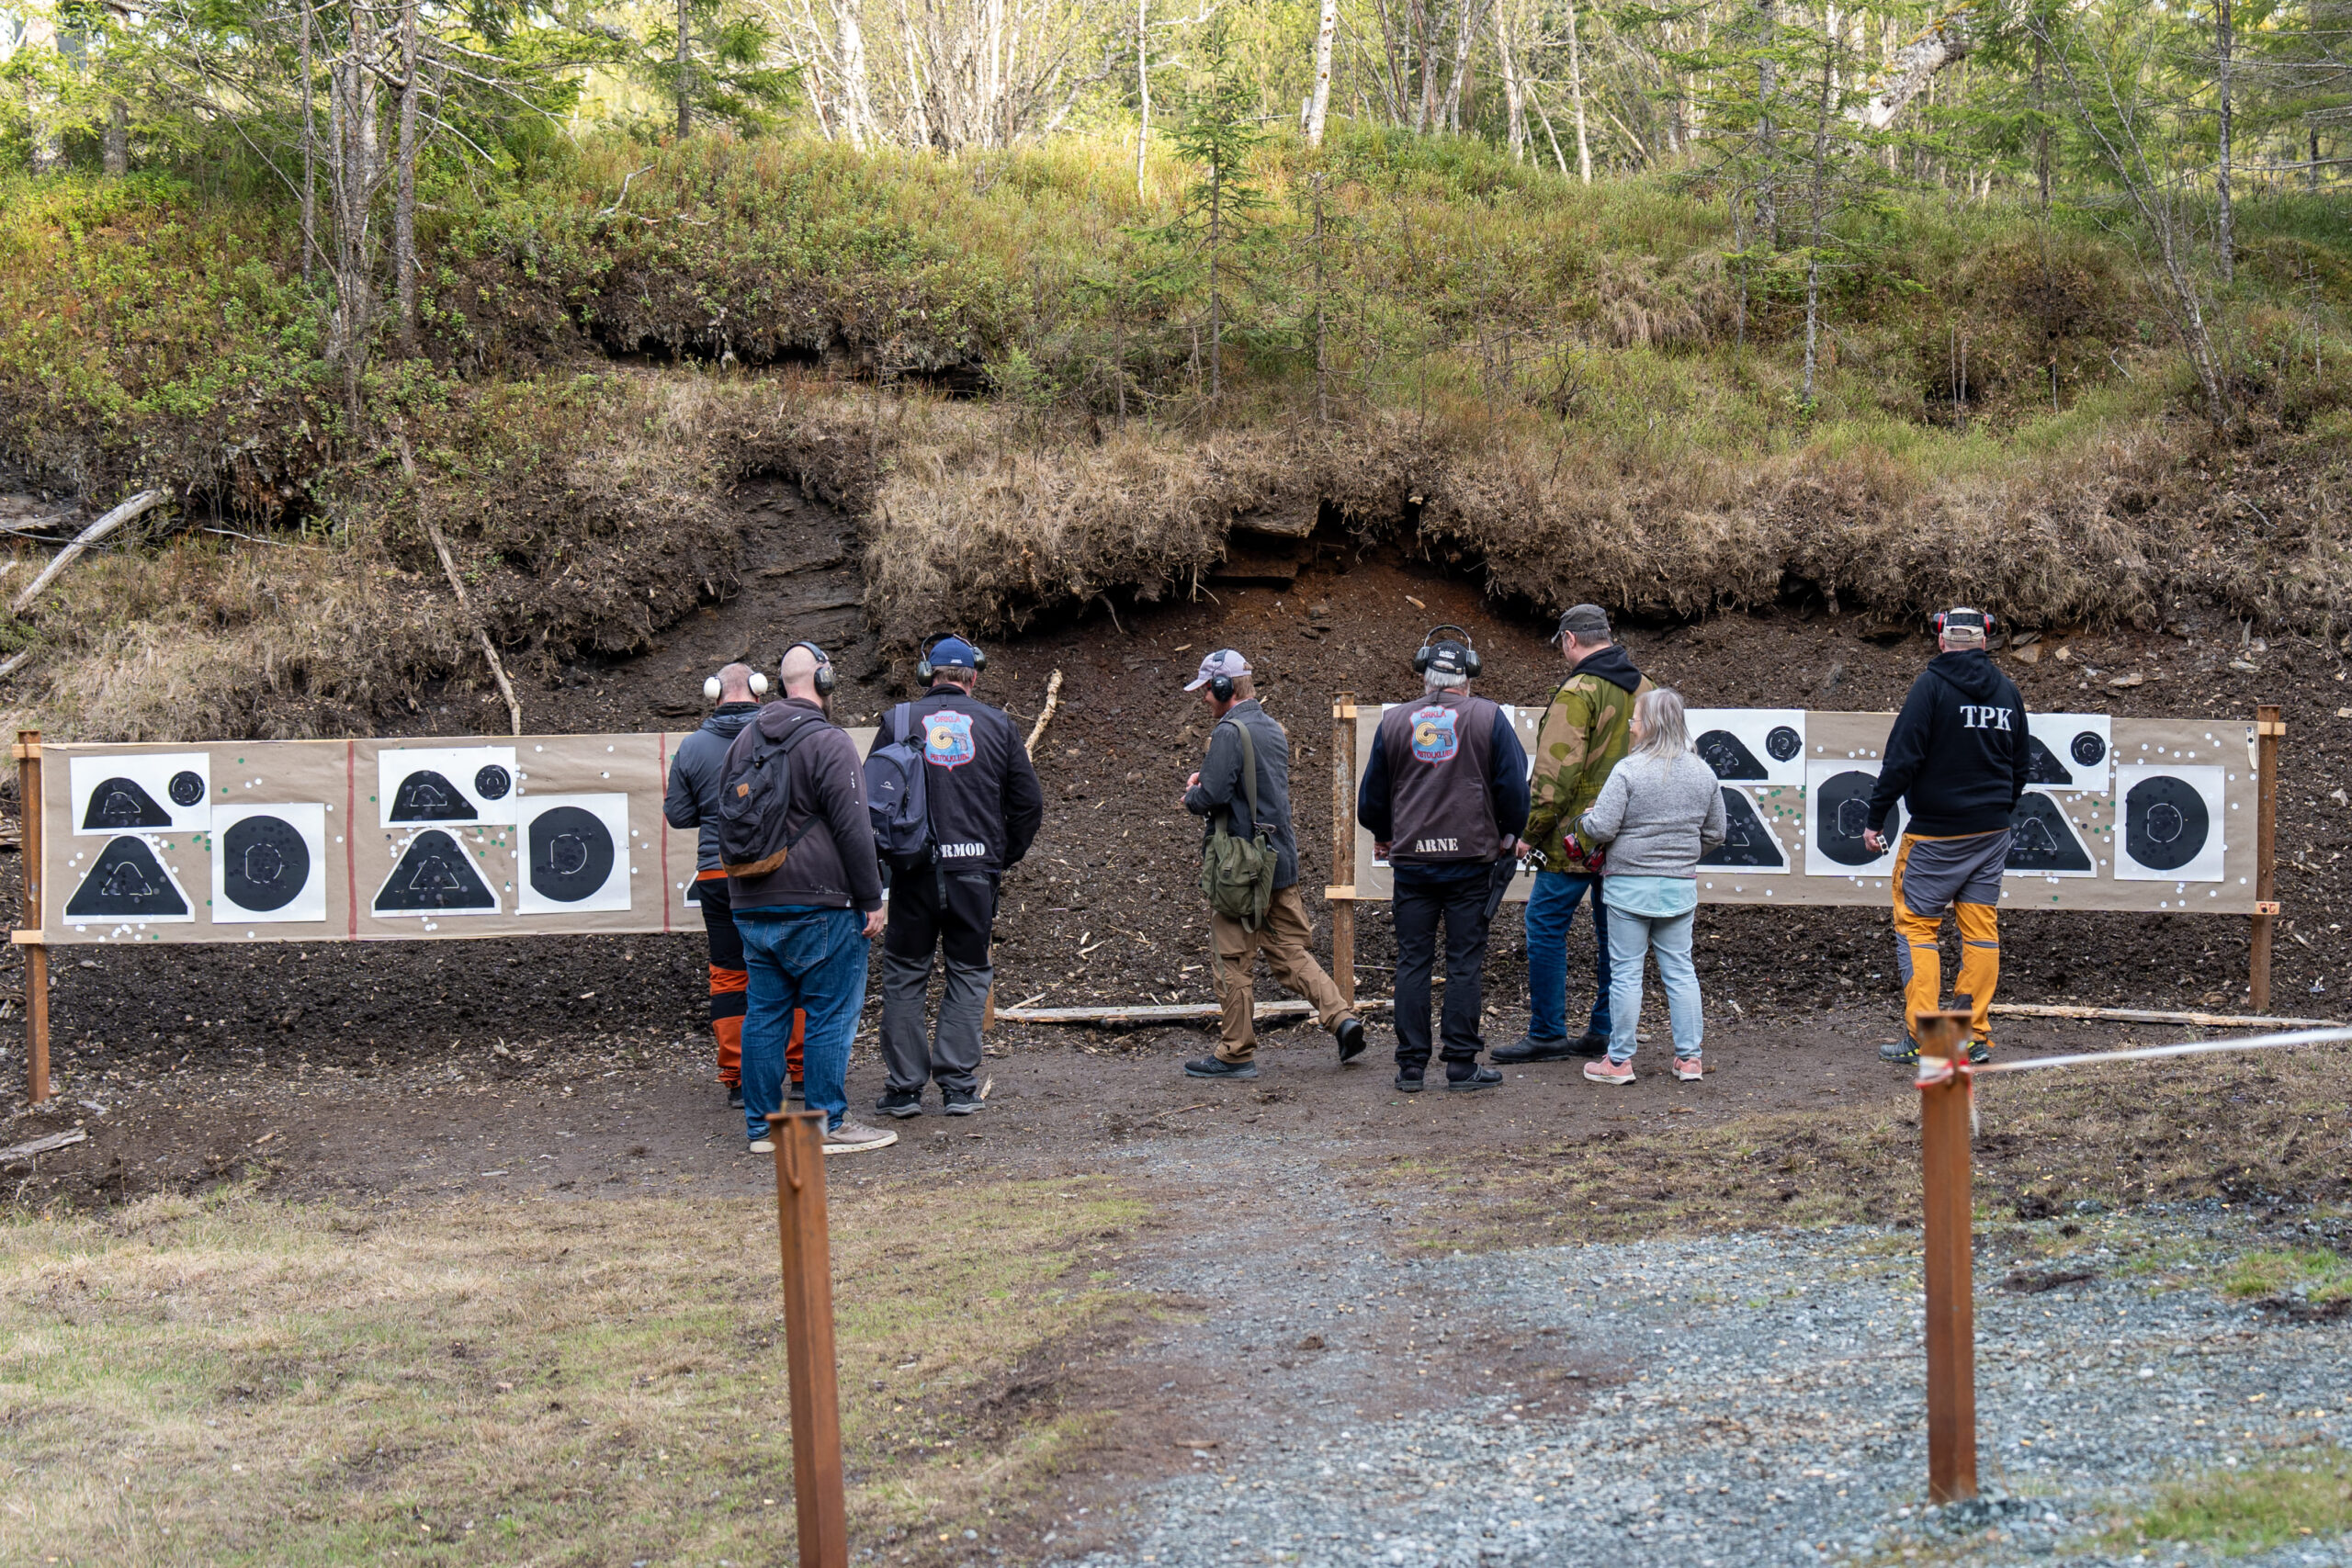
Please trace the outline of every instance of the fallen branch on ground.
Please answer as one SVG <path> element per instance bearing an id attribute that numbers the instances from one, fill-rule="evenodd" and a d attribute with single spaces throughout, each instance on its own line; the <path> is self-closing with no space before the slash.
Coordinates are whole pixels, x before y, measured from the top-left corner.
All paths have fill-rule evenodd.
<path id="1" fill-rule="evenodd" d="M 1216 1020 L 1223 1014 L 1216 1003 L 1198 1003 L 1001 1010 L 997 1015 L 1000 1021 L 1047 1024 L 1148 1023 Z M 1257 1003 L 1254 1017 L 1259 1020 L 1308 1016 L 1315 1011 L 1312 1004 L 1303 999 Z M 1359 1013 L 1393 1007 L 1390 998 L 1362 999 L 1355 1005 Z"/>
<path id="2" fill-rule="evenodd" d="M 43 1137 L 0 1151 L 0 1166 L 84 1141 L 87 1135 L 85 1130 L 78 1128 Z"/>
<path id="3" fill-rule="evenodd" d="M 2220 1028 L 2323 1028 L 2337 1026 L 2339 1020 L 2225 1015 L 2194 1012 L 2026 1004 L 1996 1004 L 1988 1011 L 1996 1015 L 2074 1019 L 2126 1022 L 2156 1023 Z"/>
<path id="4" fill-rule="evenodd" d="M 1024 750 L 1033 754 L 1035 746 L 1042 736 L 1057 708 L 1059 692 L 1063 678 L 1061 671 L 1057 668 L 1052 671 L 1048 683 L 1044 705 L 1024 743 Z"/>
<path id="5" fill-rule="evenodd" d="M 167 499 L 168 491 L 152 489 L 131 497 L 100 517 L 79 534 L 56 555 L 28 587 L 21 592 L 11 606 L 12 613 L 21 616 L 41 592 L 62 571 L 91 546 Z"/>

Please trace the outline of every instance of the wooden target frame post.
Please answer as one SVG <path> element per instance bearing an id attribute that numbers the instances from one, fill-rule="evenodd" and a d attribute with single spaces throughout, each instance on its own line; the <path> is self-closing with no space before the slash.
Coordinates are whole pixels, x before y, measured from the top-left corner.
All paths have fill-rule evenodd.
<path id="1" fill-rule="evenodd" d="M 2285 732 L 2278 705 L 2264 704 L 2256 706 L 2256 740 L 2257 787 L 2257 818 L 2255 892 L 2256 912 L 2253 917 L 2249 961 L 2248 1010 L 2257 1015 L 2269 1010 L 2274 923 L 2280 910 L 2276 889 L 2275 845 L 2278 778 L 2278 752 Z"/>
<path id="2" fill-rule="evenodd" d="M 1355 973 L 1355 888 L 1353 885 L 1357 833 L 1355 804 L 1357 709 L 1352 693 L 1341 692 L 1333 702 L 1332 771 L 1333 884 L 1324 889 L 1330 910 L 1332 939 L 1331 979 L 1350 1010 L 1356 1005 Z M 1349 881 L 1339 884 L 1343 868 Z"/>
<path id="3" fill-rule="evenodd" d="M 1972 1080 L 1965 1059 L 1972 1021 L 1968 998 L 1957 997 L 1955 1011 L 1917 1011 L 1912 1021 L 1920 1049 L 1920 1092 L 1929 1501 L 1940 1505 L 1978 1495 L 1973 1334 Z"/>
<path id="4" fill-rule="evenodd" d="M 37 1105 L 50 1098 L 49 954 L 41 938 L 44 920 L 42 873 L 44 852 L 41 731 L 21 730 L 13 751 L 18 765 L 20 820 L 20 868 L 22 874 L 20 923 L 11 939 L 24 951 L 25 1040 L 27 1054 L 27 1100 Z"/>
<path id="5" fill-rule="evenodd" d="M 772 1113 L 766 1118 L 775 1149 L 782 1287 L 785 1306 L 798 1559 L 805 1568 L 847 1568 L 848 1549 L 823 1145 L 827 1117 L 821 1111 Z"/>

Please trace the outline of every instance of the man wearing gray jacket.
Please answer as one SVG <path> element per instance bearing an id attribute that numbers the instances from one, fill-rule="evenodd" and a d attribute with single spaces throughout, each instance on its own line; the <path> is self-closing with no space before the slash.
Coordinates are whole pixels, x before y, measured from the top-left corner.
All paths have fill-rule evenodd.
<path id="1" fill-rule="evenodd" d="M 741 1106 L 741 1047 L 747 987 L 741 937 L 732 916 L 727 877 L 720 865 L 717 837 L 720 774 L 733 739 L 758 711 L 757 693 L 765 691 L 766 682 L 747 665 L 736 661 L 722 668 L 714 678 L 718 689 L 717 708 L 697 730 L 683 739 L 672 761 L 663 813 L 670 828 L 698 830 L 696 874 L 693 896 L 706 926 L 709 983 L 709 1014 L 716 1042 L 719 1082 L 727 1089 L 729 1108 Z M 788 1053 L 787 1070 L 796 1092 L 800 1085 L 800 1053 L 797 1029 Z"/>
<path id="2" fill-rule="evenodd" d="M 1221 914 L 1212 914 L 1213 964 L 1222 1015 L 1221 1042 L 1213 1055 L 1186 1061 L 1185 1075 L 1194 1077 L 1255 1079 L 1254 958 L 1262 953 L 1283 988 L 1310 1000 L 1323 1027 L 1336 1037 L 1342 1065 L 1361 1055 L 1366 1045 L 1363 1028 L 1310 951 L 1312 931 L 1297 886 L 1299 868 L 1288 790 L 1289 749 L 1287 734 L 1258 704 L 1250 665 L 1236 649 L 1220 649 L 1206 656 L 1185 691 L 1199 693 L 1215 719 L 1208 751 L 1200 771 L 1191 775 L 1181 802 L 1185 810 L 1204 818 L 1204 840 L 1215 831 L 1217 814 L 1224 813 L 1232 837 L 1247 840 L 1262 821 L 1277 856 L 1273 890 L 1264 919 L 1253 929 Z M 1254 761 L 1255 816 L 1243 778 L 1245 726 Z"/>

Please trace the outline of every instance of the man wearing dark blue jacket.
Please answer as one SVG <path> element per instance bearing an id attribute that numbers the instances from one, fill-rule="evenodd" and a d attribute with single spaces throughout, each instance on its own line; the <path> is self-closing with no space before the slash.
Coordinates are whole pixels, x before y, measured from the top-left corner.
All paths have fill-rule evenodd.
<path id="1" fill-rule="evenodd" d="M 1437 927 L 1442 919 L 1446 931 L 1446 994 L 1442 1010 L 1442 1052 L 1449 1090 L 1480 1090 L 1502 1082 L 1498 1070 L 1480 1064 L 1483 968 L 1494 896 L 1513 871 L 1530 806 L 1526 757 L 1510 717 L 1498 704 L 1469 694 L 1472 654 L 1463 643 L 1447 640 L 1429 645 L 1423 700 L 1394 706 L 1382 719 L 1360 792 L 1357 815 L 1393 869 L 1392 914 L 1398 949 L 1395 997 L 1398 1090 L 1420 1090 L 1430 1054 L 1430 996 Z"/>
<path id="2" fill-rule="evenodd" d="M 2024 702 L 2015 684 L 1995 666 L 1986 649 L 1991 618 L 1973 609 L 1955 608 L 1939 617 L 1939 652 L 1916 680 L 1889 735 L 1868 815 L 1864 846 L 1876 854 L 1887 847 L 1883 829 L 1898 797 L 1906 814 L 1894 868 L 1892 898 L 1905 1013 L 1904 1037 L 1881 1050 L 1883 1059 L 1908 1064 L 1918 1058 L 1911 1018 L 1940 1008 L 1939 932 L 1946 913 L 1956 916 L 1962 945 L 1956 993 L 1968 998 L 1972 1018 L 1971 1059 L 1990 1060 L 1988 1013 L 1999 971 L 1997 909 L 2015 809 L 2028 781 L 2030 750 Z"/>

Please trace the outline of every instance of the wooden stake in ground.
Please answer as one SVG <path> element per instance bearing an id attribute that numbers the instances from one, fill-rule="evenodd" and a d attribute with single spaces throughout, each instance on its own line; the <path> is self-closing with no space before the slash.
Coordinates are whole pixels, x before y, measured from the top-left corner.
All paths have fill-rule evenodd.
<path id="1" fill-rule="evenodd" d="M 1334 701 L 1332 819 L 1334 850 L 1331 885 L 1325 889 L 1332 924 L 1331 979 L 1350 1009 L 1355 1005 L 1355 890 L 1353 885 L 1357 826 L 1355 808 L 1355 766 L 1356 709 L 1352 693 L 1341 692 Z"/>
<path id="2" fill-rule="evenodd" d="M 2259 1014 L 2268 1010 L 2270 989 L 2273 928 L 2278 912 L 2275 875 L 2275 836 L 2277 810 L 2278 747 L 2285 731 L 2277 705 L 2256 705 L 2257 807 L 2256 888 L 2249 968 L 2249 1010 Z"/>
<path id="3" fill-rule="evenodd" d="M 799 1560 L 805 1568 L 847 1568 L 848 1555 L 823 1146 L 827 1118 L 822 1111 L 770 1114 L 766 1119 L 775 1148 L 782 1283 L 786 1322 L 787 1366 Z"/>
<path id="4" fill-rule="evenodd" d="M 37 600 L 40 594 L 63 570 L 92 546 L 168 498 L 166 491 L 150 490 L 132 496 L 95 521 L 66 545 L 17 596 L 11 605 L 12 614 L 21 616 Z"/>
<path id="5" fill-rule="evenodd" d="M 487 630 L 474 614 L 452 555 L 439 528 L 425 512 L 422 490 L 417 491 L 418 518 L 432 543 L 459 606 L 473 631 L 495 681 L 510 710 L 511 733 L 518 737 L 524 732 L 519 701 Z M 401 440 L 400 449 L 404 473 L 413 486 L 417 473 L 405 435 Z"/>
<path id="6" fill-rule="evenodd" d="M 1971 1020 L 1968 998 L 1956 996 L 1954 1011 L 1922 1011 L 1913 1015 L 1914 1038 L 1919 1041 L 1926 1303 L 1926 1330 L 1930 1503 L 1942 1504 L 1977 1496 L 1973 1341 L 1973 1269 L 1971 1134 L 1972 1081 L 1964 1067 Z"/>
<path id="7" fill-rule="evenodd" d="M 19 763 L 20 852 L 22 892 L 20 925 L 14 937 L 24 946 L 28 1102 L 36 1105 L 50 1098 L 50 1046 L 48 953 L 40 939 L 44 919 L 41 731 L 22 730 L 14 752 Z"/>

